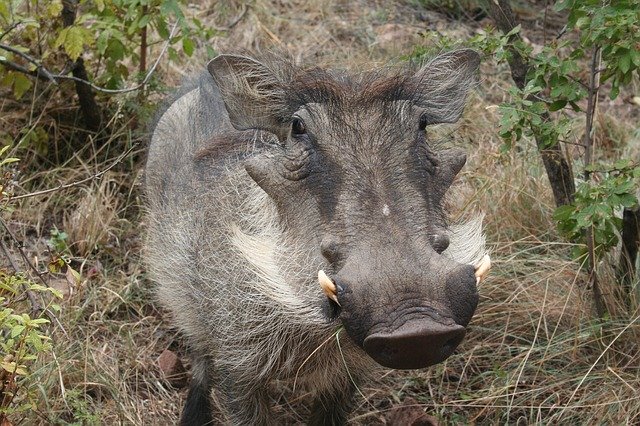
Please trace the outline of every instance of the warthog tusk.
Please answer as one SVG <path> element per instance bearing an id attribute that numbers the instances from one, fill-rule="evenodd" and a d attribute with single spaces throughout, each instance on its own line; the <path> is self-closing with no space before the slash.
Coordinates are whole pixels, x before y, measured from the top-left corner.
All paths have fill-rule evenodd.
<path id="1" fill-rule="evenodd" d="M 483 258 L 475 265 L 474 264 L 475 270 L 476 284 L 480 283 L 488 273 L 491 267 L 491 261 L 489 255 L 485 254 Z"/>
<path id="2" fill-rule="evenodd" d="M 319 283 L 325 295 L 339 306 L 341 306 L 338 300 L 337 295 L 337 290 L 336 286 L 332 280 L 325 274 L 323 270 L 318 270 L 318 277 Z"/>

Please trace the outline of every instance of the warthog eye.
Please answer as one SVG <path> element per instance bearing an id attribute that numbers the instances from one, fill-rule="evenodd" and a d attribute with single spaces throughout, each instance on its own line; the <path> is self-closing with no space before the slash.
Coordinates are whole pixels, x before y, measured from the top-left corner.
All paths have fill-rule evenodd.
<path id="1" fill-rule="evenodd" d="M 306 127 L 304 121 L 298 117 L 293 117 L 292 123 L 291 126 L 291 131 L 293 135 L 301 135 L 306 133 Z"/>

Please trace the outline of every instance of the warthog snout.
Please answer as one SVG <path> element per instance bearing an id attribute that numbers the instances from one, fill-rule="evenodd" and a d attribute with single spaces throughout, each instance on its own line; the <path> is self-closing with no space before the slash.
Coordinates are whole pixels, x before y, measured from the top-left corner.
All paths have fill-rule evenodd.
<path id="1" fill-rule="evenodd" d="M 478 302 L 475 271 L 473 266 L 460 264 L 444 257 L 433 250 L 425 251 L 432 256 L 420 261 L 408 261 L 406 250 L 392 249 L 369 250 L 376 245 L 367 244 L 363 249 L 349 258 L 337 274 L 329 279 L 323 271 L 324 280 L 330 280 L 335 290 L 324 293 L 339 306 L 335 310 L 351 338 L 359 345 L 377 362 L 386 367 L 400 369 L 412 369 L 423 368 L 441 362 L 451 355 L 464 337 L 466 326 L 473 315 Z"/>

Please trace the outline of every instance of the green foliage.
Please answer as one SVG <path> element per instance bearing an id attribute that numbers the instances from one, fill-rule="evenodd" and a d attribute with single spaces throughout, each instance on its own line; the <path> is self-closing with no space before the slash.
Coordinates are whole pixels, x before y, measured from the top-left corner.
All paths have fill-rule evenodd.
<path id="1" fill-rule="evenodd" d="M 534 136 L 546 146 L 552 146 L 560 142 L 582 140 L 582 135 L 576 134 L 571 125 L 577 114 L 586 114 L 589 79 L 601 72 L 598 84 L 602 92 L 604 82 L 610 82 L 609 96 L 613 99 L 617 97 L 621 86 L 630 83 L 632 78 L 640 69 L 640 8 L 635 0 L 613 2 L 607 5 L 598 0 L 559 0 L 554 8 L 568 12 L 567 32 L 575 31 L 577 37 L 567 36 L 559 40 L 553 39 L 536 52 L 519 37 L 513 37 L 521 31 L 519 26 L 505 36 L 487 32 L 476 36 L 471 44 L 502 61 L 510 60 L 514 51 L 522 56 L 528 65 L 524 88 L 509 88 L 510 101 L 500 104 L 500 134 L 504 141 L 503 150 L 508 150 L 525 136 Z M 630 162 L 619 161 L 609 166 L 585 165 L 585 171 L 598 178 L 581 183 L 577 189 L 574 203 L 558 208 L 555 215 L 561 233 L 573 241 L 583 243 L 574 250 L 574 256 L 579 257 L 585 254 L 586 237 L 592 235 L 595 253 L 598 258 L 617 244 L 622 221 L 616 215 L 622 208 L 638 204 L 635 195 L 640 169 Z M 600 53 L 599 62 L 591 69 L 592 55 L 598 49 Z"/>
<path id="2" fill-rule="evenodd" d="M 459 39 L 446 36 L 439 33 L 431 32 L 420 33 L 424 40 L 424 43 L 413 47 L 411 54 L 403 58 L 405 60 L 409 60 L 417 63 L 421 63 L 435 56 L 442 51 L 452 50 L 460 46 L 461 44 Z"/>
<path id="3" fill-rule="evenodd" d="M 525 89 L 513 88 L 510 92 L 512 101 L 500 105 L 501 116 L 500 133 L 509 147 L 524 135 L 537 134 L 548 146 L 566 140 L 570 133 L 568 113 L 582 111 L 581 102 L 587 97 L 588 82 L 582 80 L 581 76 L 587 62 L 586 53 L 595 48 L 601 48 L 602 73 L 600 83 L 610 80 L 612 86 L 609 95 L 613 100 L 619 95 L 620 85 L 629 84 L 633 74 L 640 70 L 640 9 L 635 1 L 621 1 L 605 6 L 599 1 L 561 0 L 556 5 L 556 9 L 569 11 L 568 28 L 576 30 L 579 35 L 579 40 L 552 41 L 543 47 L 541 51 L 534 54 L 532 48 L 519 39 L 512 40 L 511 36 L 521 31 L 519 26 L 505 36 L 497 36 L 492 33 L 483 33 L 473 38 L 471 44 L 485 52 L 496 56 L 497 61 L 509 59 L 510 47 L 526 58 L 530 66 Z M 542 119 L 542 113 L 558 113 L 550 116 L 550 120 Z"/>
<path id="4" fill-rule="evenodd" d="M 52 348 L 47 326 L 50 322 L 45 313 L 59 311 L 59 307 L 51 302 L 62 295 L 58 291 L 35 283 L 22 273 L 8 271 L 0 267 L 0 424 L 4 424 L 6 416 L 35 409 L 38 401 L 37 397 L 39 382 L 31 370 L 31 366 L 39 359 L 51 352 Z M 0 174 L 3 178 L 1 188 L 2 212 L 11 210 L 9 185 L 5 181 L 12 179 L 11 165 L 20 159 L 8 156 L 9 145 L 0 148 Z"/>
<path id="5" fill-rule="evenodd" d="M 141 52 L 163 40 L 168 40 L 171 33 L 170 23 L 175 22 L 179 29 L 170 40 L 169 55 L 170 60 L 180 60 L 179 51 L 189 56 L 193 54 L 197 39 L 207 40 L 212 34 L 212 30 L 206 28 L 196 19 L 187 19 L 181 9 L 186 0 L 110 0 L 80 1 L 75 19 L 71 25 L 65 26 L 62 19 L 63 5 L 61 0 L 48 1 L 36 0 L 2 0 L 0 8 L 0 34 L 4 34 L 4 39 L 0 41 L 34 58 L 36 62 L 54 74 L 64 69 L 67 58 L 74 61 L 82 56 L 87 63 L 87 69 L 95 73 L 92 82 L 110 89 L 121 88 L 137 75 L 131 68 L 130 64 L 140 65 Z M 33 85 L 32 80 L 20 72 L 7 68 L 4 76 L 0 81 L 0 86 L 11 87 L 17 100 Z M 37 65 L 8 50 L 0 50 L 1 58 L 33 71 Z"/>
<path id="6" fill-rule="evenodd" d="M 40 300 L 40 294 L 46 298 L 61 297 L 59 293 L 52 289 L 34 283 L 21 274 L 11 274 L 0 270 L 0 336 L 0 401 L 0 420 L 10 414 L 35 409 L 37 405 L 37 381 L 32 375 L 30 367 L 37 359 L 49 353 L 52 349 L 46 326 L 50 321 L 39 311 L 34 317 L 27 296 L 27 292 Z M 48 309 L 58 310 L 58 306 L 52 305 Z"/>
<path id="7" fill-rule="evenodd" d="M 557 208 L 553 216 L 558 222 L 559 231 L 570 240 L 583 243 L 587 230 L 591 230 L 596 257 L 600 258 L 611 249 L 617 245 L 619 232 L 621 225 L 621 219 L 617 214 L 624 208 L 630 208 L 639 204 L 635 192 L 640 179 L 640 166 L 628 160 L 621 160 L 609 166 L 598 165 L 588 167 L 589 172 L 599 176 L 598 180 L 583 181 L 577 188 L 574 203 Z M 574 257 L 578 259 L 583 258 L 587 252 L 586 245 L 582 244 L 575 247 L 573 251 Z"/>
<path id="8" fill-rule="evenodd" d="M 602 77 L 600 82 L 611 81 L 612 88 L 609 94 L 612 100 L 619 95 L 620 86 L 630 83 L 634 72 L 638 72 L 640 68 L 640 6 L 636 0 L 620 0 L 608 3 L 595 0 L 559 0 L 556 5 L 556 10 L 565 10 L 569 12 L 568 26 L 580 31 L 580 46 L 574 50 L 574 55 L 580 56 L 586 48 L 597 46 L 602 48 L 602 60 L 605 66 Z"/>
<path id="9" fill-rule="evenodd" d="M 68 235 L 66 232 L 58 230 L 57 228 L 50 229 L 50 239 L 46 242 L 52 250 L 57 253 L 67 253 L 69 249 L 67 241 L 68 239 Z"/>
<path id="10" fill-rule="evenodd" d="M 102 423 L 98 414 L 92 412 L 90 404 L 87 400 L 88 396 L 81 389 L 71 389 L 66 392 L 65 401 L 71 413 L 74 420 L 72 423 L 62 418 L 56 419 L 56 424 L 60 424 L 70 426 L 97 425 Z"/>

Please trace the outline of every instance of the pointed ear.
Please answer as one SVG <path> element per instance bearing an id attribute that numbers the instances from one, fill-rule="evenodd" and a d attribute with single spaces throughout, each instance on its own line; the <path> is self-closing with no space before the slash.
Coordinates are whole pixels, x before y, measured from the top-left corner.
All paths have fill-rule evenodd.
<path id="1" fill-rule="evenodd" d="M 413 92 L 412 99 L 417 106 L 424 109 L 427 124 L 446 123 L 454 123 L 459 119 L 463 112 L 467 94 L 476 83 L 476 76 L 480 61 L 480 55 L 472 49 L 463 49 L 441 54 L 424 65 L 410 80 L 410 85 Z"/>
<path id="2" fill-rule="evenodd" d="M 232 125 L 238 130 L 261 129 L 280 135 L 288 119 L 282 76 L 276 74 L 272 69 L 252 58 L 234 55 L 220 55 L 209 62 L 207 67 L 218 86 Z"/>

